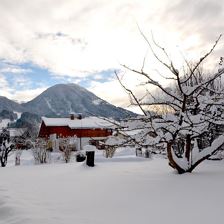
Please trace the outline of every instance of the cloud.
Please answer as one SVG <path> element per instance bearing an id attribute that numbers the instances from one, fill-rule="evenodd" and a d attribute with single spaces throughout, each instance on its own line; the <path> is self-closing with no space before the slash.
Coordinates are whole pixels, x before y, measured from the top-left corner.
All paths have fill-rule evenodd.
<path id="1" fill-rule="evenodd" d="M 10 81 L 8 80 L 7 75 L 5 75 L 2 73 L 0 73 L 0 95 L 3 96 L 4 96 L 12 100 L 19 102 L 26 102 L 33 99 L 49 87 L 50 86 L 44 86 L 37 88 L 30 88 L 31 84 L 29 80 L 22 76 L 17 76 L 13 77 L 13 82 L 12 80 Z"/>
<path id="2" fill-rule="evenodd" d="M 4 76 L 5 75 L 0 74 L 0 83 L 1 95 L 5 95 L 3 94 L 2 94 L 5 89 L 9 89 L 9 84 Z"/>
<path id="3" fill-rule="evenodd" d="M 201 52 L 210 48 L 217 37 L 224 29 L 224 25 L 222 21 L 224 14 L 223 6 L 221 1 L 199 0 L 173 0 L 171 5 L 170 0 L 160 0 L 156 1 L 148 0 L 116 0 L 112 1 L 106 0 L 32 0 L 21 0 L 19 4 L 12 0 L 1 0 L 0 5 L 1 18 L 0 23 L 0 59 L 4 60 L 18 66 L 3 68 L 2 73 L 21 74 L 30 73 L 20 64 L 30 63 L 48 71 L 52 78 L 65 82 L 78 82 L 87 87 L 86 83 L 91 82 L 88 88 L 101 97 L 117 105 L 124 106 L 128 104 L 128 97 L 115 80 L 104 78 L 108 75 L 103 71 L 114 70 L 122 70 L 121 64 L 127 64 L 134 68 L 141 69 L 142 63 L 148 49 L 147 44 L 139 33 L 137 23 L 149 38 L 152 29 L 157 41 L 167 48 L 175 62 L 181 66 L 183 61 L 179 51 L 189 51 L 186 57 L 190 59 L 200 58 Z M 33 92 L 28 91 L 33 88 L 30 79 L 26 76 L 15 76 L 19 84 L 25 87 L 19 91 L 6 78 L 5 88 L 10 96 L 15 99 L 26 93 L 29 99 L 42 89 L 49 86 L 45 83 Z M 125 81 L 140 96 L 144 93 L 144 89 L 135 86 L 140 80 L 136 80 L 136 76 L 130 75 Z M 150 53 L 148 53 L 145 69 L 150 72 L 159 67 Z M 218 53 L 214 55 L 213 61 L 217 61 L 224 53 L 219 44 Z M 18 96 L 12 94 L 12 87 Z M 153 72 L 154 76 L 158 79 L 158 74 Z M 25 86 L 30 89 L 26 92 Z M 196 48 L 200 53 L 195 53 Z"/>
<path id="4" fill-rule="evenodd" d="M 9 98 L 16 101 L 20 103 L 29 101 L 33 99 L 47 89 L 47 87 L 44 87 L 40 88 L 31 89 L 21 90 L 17 90 L 14 95 L 13 93 L 10 98 L 10 95 Z"/>
<path id="5" fill-rule="evenodd" d="M 128 104 L 129 100 L 128 96 L 119 84 L 117 80 L 113 80 L 105 83 L 102 83 L 94 81 L 92 82 L 90 88 L 89 86 L 88 90 L 101 97 L 101 98 L 114 105 L 123 107 L 127 107 L 129 103 Z"/>
<path id="6" fill-rule="evenodd" d="M 19 65 L 12 64 L 5 61 L 0 61 L 0 73 L 1 73 L 7 76 L 7 74 L 10 75 L 20 76 L 25 74 L 33 72 L 32 71 L 32 70 L 28 68 L 24 68 Z"/>
<path id="7" fill-rule="evenodd" d="M 182 40 L 189 38 L 187 37 L 198 36 L 200 40 L 198 42 L 198 46 L 194 46 L 194 48 L 199 48 L 205 47 L 205 44 L 211 43 L 216 40 L 217 36 L 223 32 L 224 28 L 224 24 L 221 22 L 224 16 L 224 9 L 223 11 L 224 6 L 222 1 L 214 0 L 213 1 L 209 0 L 190 0 L 186 1 L 180 0 L 166 8 L 161 19 L 168 29 L 170 31 L 174 31 L 180 34 Z"/>
<path id="8" fill-rule="evenodd" d="M 1 95 L 2 95 L 10 99 L 20 103 L 25 102 L 27 102 L 35 98 L 36 97 L 48 88 L 48 87 L 37 88 L 33 89 L 27 89 L 17 90 L 4 86 L 4 88 L 3 89 L 1 84 L 0 86 L 1 90 Z M 0 81 L 2 81 L 1 78 Z"/>
<path id="9" fill-rule="evenodd" d="M 133 30 L 137 31 L 136 22 L 141 14 L 145 18 L 148 10 L 146 6 L 151 5 L 144 1 L 141 2 L 137 1 L 130 2 L 126 0 L 120 1 L 116 0 L 112 2 L 107 0 L 101 1 L 58 1 L 49 0 L 45 1 L 37 1 L 21 0 L 19 7 L 11 0 L 2 0 L 0 12 L 3 19 L 0 21 L 1 37 L 1 41 L 4 46 L 0 51 L 0 56 L 12 61 L 19 63 L 29 61 L 40 66 L 48 69 L 52 72 L 58 75 L 80 76 L 82 77 L 94 72 L 98 72 L 119 66 L 118 61 L 129 56 L 131 51 L 135 54 L 137 54 L 139 46 L 134 47 L 131 41 L 136 41 L 136 36 L 132 34 Z M 132 44 L 132 49 L 129 48 Z"/>
<path id="10" fill-rule="evenodd" d="M 127 108 L 131 105 L 132 101 L 130 95 L 121 85 L 118 80 L 114 74 L 114 78 L 112 78 L 102 83 L 96 81 L 92 81 L 89 86 L 88 89 L 89 90 L 98 96 L 99 96 L 103 99 L 114 105 Z M 146 93 L 148 87 L 152 89 L 154 87 L 150 86 L 144 86 L 140 85 L 146 80 L 142 77 L 139 77 L 139 76 L 133 73 L 126 71 L 125 73 L 121 71 L 118 74 L 122 83 L 123 84 L 129 89 L 131 89 L 137 99 L 141 99 Z"/>

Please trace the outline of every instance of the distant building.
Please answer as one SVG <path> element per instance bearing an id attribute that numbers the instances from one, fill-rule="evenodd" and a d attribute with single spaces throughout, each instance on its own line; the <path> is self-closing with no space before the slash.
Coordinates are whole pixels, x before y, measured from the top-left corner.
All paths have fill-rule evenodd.
<path id="1" fill-rule="evenodd" d="M 104 138 L 111 135 L 112 133 L 113 128 L 113 124 L 107 121 L 97 117 L 84 117 L 83 119 L 81 115 L 76 116 L 72 113 L 69 118 L 50 118 L 42 117 L 42 122 L 40 128 L 38 137 L 52 139 L 56 139 L 62 137 L 71 137 L 75 136 L 78 138 L 77 147 L 79 149 L 80 149 L 85 145 L 89 143 L 89 140 L 93 138 L 96 139 Z"/>
<path id="2" fill-rule="evenodd" d="M 27 130 L 27 128 L 8 128 L 8 130 L 10 134 L 10 138 L 20 137 L 20 136 L 24 135 L 24 134 Z"/>

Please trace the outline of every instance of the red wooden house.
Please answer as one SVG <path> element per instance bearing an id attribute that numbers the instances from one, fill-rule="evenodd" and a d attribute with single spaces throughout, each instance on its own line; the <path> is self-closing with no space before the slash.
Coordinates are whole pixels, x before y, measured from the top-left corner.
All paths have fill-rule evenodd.
<path id="1" fill-rule="evenodd" d="M 57 138 L 62 137 L 71 137 L 75 136 L 80 139 L 79 141 L 80 143 L 78 147 L 79 148 L 86 144 L 88 144 L 89 140 L 93 138 L 96 139 L 104 138 L 111 135 L 113 129 L 113 125 L 109 122 L 97 117 L 84 117 L 86 118 L 79 117 L 77 118 L 73 115 L 71 115 L 70 118 L 50 118 L 42 117 L 42 122 L 40 128 L 38 137 L 45 138 L 49 138 L 53 135 L 57 137 Z M 81 145 L 81 139 L 82 141 L 82 146 Z"/>

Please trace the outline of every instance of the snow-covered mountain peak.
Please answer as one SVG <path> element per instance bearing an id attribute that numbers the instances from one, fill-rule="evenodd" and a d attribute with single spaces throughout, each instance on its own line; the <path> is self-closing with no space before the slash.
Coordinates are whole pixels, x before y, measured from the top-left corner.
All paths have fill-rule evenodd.
<path id="1" fill-rule="evenodd" d="M 34 99 L 29 102 L 22 104 L 27 111 L 41 115 L 48 116 L 68 116 L 68 114 L 72 112 L 81 113 L 85 116 L 95 115 L 100 116 L 107 117 L 111 117 L 117 119 L 125 118 L 129 116 L 134 116 L 135 114 L 124 109 L 112 105 L 98 97 L 94 94 L 82 87 L 76 84 L 58 84 L 51 87 L 46 90 Z"/>

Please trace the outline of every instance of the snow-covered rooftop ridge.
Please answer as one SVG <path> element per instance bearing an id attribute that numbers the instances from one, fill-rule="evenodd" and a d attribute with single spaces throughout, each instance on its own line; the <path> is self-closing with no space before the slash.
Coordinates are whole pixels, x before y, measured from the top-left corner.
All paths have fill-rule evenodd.
<path id="1" fill-rule="evenodd" d="M 98 117 L 93 117 L 93 116 L 91 117 L 87 117 L 80 119 L 76 119 L 72 120 L 69 118 L 52 118 L 42 117 L 42 121 L 44 121 L 45 125 L 48 126 L 67 126 L 71 128 L 72 129 L 79 128 L 111 128 L 113 127 L 113 123 Z"/>

